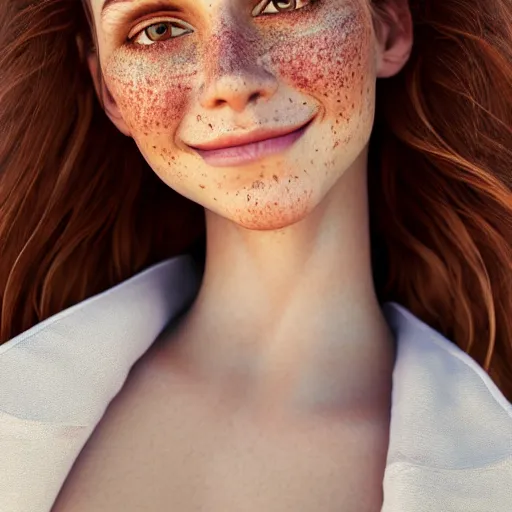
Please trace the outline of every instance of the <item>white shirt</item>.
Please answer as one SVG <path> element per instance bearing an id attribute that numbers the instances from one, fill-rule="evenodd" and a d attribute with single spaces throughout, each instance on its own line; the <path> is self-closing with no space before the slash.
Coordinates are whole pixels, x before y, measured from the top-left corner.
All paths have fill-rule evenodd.
<path id="1" fill-rule="evenodd" d="M 132 366 L 145 353 L 168 323 L 192 303 L 201 282 L 189 255 L 182 255 L 163 262 L 106 291 L 57 314 L 0 346 L 0 512 L 49 512 L 76 458 L 99 422 L 111 401 L 121 389 Z M 383 483 L 384 503 L 380 512 L 512 512 L 512 406 L 484 371 L 463 351 L 397 304 L 389 302 L 382 307 L 396 338 L 397 352 L 393 376 L 392 404 L 389 446 Z"/>

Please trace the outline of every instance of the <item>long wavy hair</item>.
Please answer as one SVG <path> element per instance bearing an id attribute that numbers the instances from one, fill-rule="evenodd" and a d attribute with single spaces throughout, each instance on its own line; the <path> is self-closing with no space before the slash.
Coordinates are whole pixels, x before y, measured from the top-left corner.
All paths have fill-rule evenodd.
<path id="1" fill-rule="evenodd" d="M 396 76 L 378 81 L 375 123 L 370 142 L 369 179 L 371 230 L 376 289 L 380 299 L 399 302 L 470 354 L 486 371 L 508 399 L 512 401 L 512 6 L 509 0 L 409 0 L 414 22 L 414 43 L 408 63 Z M 157 178 L 131 139 L 122 135 L 107 118 L 96 96 L 88 68 L 74 40 L 79 33 L 90 43 L 94 42 L 82 4 L 76 0 L 9 0 L 0 6 L 0 326 L 0 344 L 62 310 L 119 283 L 156 262 L 187 251 L 205 239 L 204 210 L 175 192 Z M 386 0 L 372 0 L 375 30 L 386 15 Z"/>

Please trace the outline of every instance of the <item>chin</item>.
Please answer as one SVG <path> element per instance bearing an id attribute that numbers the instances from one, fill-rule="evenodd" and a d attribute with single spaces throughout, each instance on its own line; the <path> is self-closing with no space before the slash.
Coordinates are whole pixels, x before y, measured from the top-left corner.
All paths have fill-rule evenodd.
<path id="1" fill-rule="evenodd" d="M 233 220 L 243 228 L 255 231 L 273 231 L 286 228 L 295 224 L 307 217 L 307 213 L 306 215 L 300 216 L 291 217 L 288 219 L 252 219 L 247 219 Z"/>
<path id="2" fill-rule="evenodd" d="M 305 219 L 314 208 L 311 199 L 312 192 L 310 192 L 307 197 L 299 198 L 295 203 L 288 201 L 280 203 L 270 202 L 264 202 L 256 206 L 241 208 L 231 208 L 229 212 L 223 212 L 218 209 L 216 213 L 242 227 L 247 229 L 259 231 L 269 231 L 281 229 L 291 226 Z"/>

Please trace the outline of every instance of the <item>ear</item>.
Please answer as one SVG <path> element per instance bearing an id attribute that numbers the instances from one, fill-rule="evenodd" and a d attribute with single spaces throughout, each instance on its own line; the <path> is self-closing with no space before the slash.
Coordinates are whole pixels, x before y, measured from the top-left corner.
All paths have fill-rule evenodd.
<path id="1" fill-rule="evenodd" d="M 101 78 L 100 61 L 99 63 L 98 51 L 89 51 L 84 56 L 83 44 L 81 41 L 77 40 L 81 53 L 85 58 L 92 77 L 96 93 L 104 107 L 104 111 L 112 122 L 118 129 L 122 133 L 127 136 L 131 137 L 131 132 L 124 120 L 122 115 L 115 101 L 103 80 Z"/>
<path id="2" fill-rule="evenodd" d="M 376 34 L 378 46 L 378 54 L 377 77 L 389 77 L 397 74 L 405 65 L 409 58 L 413 43 L 413 22 L 408 0 L 385 0 L 378 6 L 376 23 L 377 27 Z"/>

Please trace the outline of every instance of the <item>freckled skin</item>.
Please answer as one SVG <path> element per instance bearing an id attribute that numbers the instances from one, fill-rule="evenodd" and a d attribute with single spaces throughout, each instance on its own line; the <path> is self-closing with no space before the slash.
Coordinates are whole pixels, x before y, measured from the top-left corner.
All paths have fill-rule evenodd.
<path id="1" fill-rule="evenodd" d="M 250 229 L 277 229 L 301 220 L 318 204 L 358 155 L 369 138 L 373 122 L 375 77 L 371 18 L 365 0 L 325 0 L 296 11 L 254 18 L 235 9 L 213 7 L 201 23 L 187 18 L 188 23 L 199 28 L 193 33 L 149 46 L 118 45 L 105 60 L 105 80 L 133 137 L 145 158 L 161 179 L 178 192 L 205 207 Z M 259 127 L 297 127 L 314 116 L 315 120 L 303 137 L 288 150 L 250 165 L 221 168 L 210 167 L 186 145 L 203 143 L 228 133 L 245 133 Z M 260 83 L 273 93 L 236 111 L 223 100 L 223 94 L 254 87 L 256 91 Z M 205 2 L 203 11 L 216 2 Z"/>
<path id="2" fill-rule="evenodd" d="M 197 53 L 191 45 L 182 44 L 181 37 L 172 41 L 174 46 L 173 51 L 156 55 L 147 48 L 121 48 L 114 53 L 105 72 L 109 87 L 127 123 L 133 131 L 134 138 L 141 132 L 155 132 L 157 128 L 161 130 L 169 130 L 176 126 L 184 114 L 192 88 L 193 78 L 197 73 L 196 69 Z"/>

